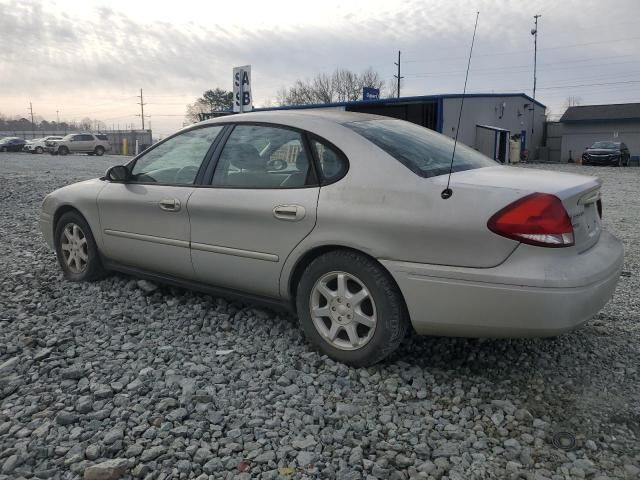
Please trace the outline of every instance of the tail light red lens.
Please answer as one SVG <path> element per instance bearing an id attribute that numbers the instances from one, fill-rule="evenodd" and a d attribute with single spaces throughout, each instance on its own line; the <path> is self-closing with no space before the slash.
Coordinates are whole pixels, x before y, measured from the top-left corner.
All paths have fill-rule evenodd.
<path id="1" fill-rule="evenodd" d="M 490 218 L 487 225 L 490 230 L 499 235 L 532 245 L 550 247 L 566 247 L 574 245 L 574 233 L 571 221 L 560 199 L 553 195 L 541 193 L 534 193 L 516 201 L 499 211 Z"/>

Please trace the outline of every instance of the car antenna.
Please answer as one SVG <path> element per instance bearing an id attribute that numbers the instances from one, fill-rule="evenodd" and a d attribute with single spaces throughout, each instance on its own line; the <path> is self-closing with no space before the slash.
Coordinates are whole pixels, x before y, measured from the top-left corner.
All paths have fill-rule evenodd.
<path id="1" fill-rule="evenodd" d="M 441 197 L 446 200 L 452 196 L 453 192 L 450 186 L 450 182 L 453 166 L 461 120 L 466 92 L 468 78 L 471 60 L 475 39 L 479 15 L 479 10 L 476 16 L 476 18 L 473 35 L 471 44 L 466 73 L 464 86 L 459 113 L 459 115 L 453 149 L 448 176 L 447 185 L 445 189 L 441 193 Z"/>

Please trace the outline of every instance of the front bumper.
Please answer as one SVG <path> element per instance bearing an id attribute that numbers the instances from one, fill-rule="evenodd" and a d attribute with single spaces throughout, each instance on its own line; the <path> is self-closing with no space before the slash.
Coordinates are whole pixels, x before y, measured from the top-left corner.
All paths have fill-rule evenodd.
<path id="1" fill-rule="evenodd" d="M 609 166 L 617 166 L 620 160 L 620 156 L 611 155 L 611 156 L 594 157 L 594 156 L 587 157 L 583 157 L 582 161 L 583 165 L 593 165 L 598 166 L 602 165 Z"/>
<path id="2" fill-rule="evenodd" d="M 562 249 L 546 249 L 541 252 L 540 247 L 520 245 L 506 262 L 496 267 L 487 269 L 450 267 L 381 260 L 397 282 L 404 296 L 414 328 L 418 334 L 475 337 L 538 337 L 553 336 L 576 328 L 594 316 L 610 299 L 616 287 L 623 264 L 623 248 L 621 242 L 604 230 L 598 243 L 585 252 L 567 255 Z"/>

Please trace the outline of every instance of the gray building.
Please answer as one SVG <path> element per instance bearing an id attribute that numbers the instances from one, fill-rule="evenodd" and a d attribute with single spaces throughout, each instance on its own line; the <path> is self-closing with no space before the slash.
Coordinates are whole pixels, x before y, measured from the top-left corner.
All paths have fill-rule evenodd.
<path id="1" fill-rule="evenodd" d="M 458 139 L 463 143 L 501 161 L 509 162 L 509 138 L 517 135 L 523 149 L 530 151 L 529 158 L 536 158 L 538 149 L 542 141 L 546 107 L 523 93 L 468 94 L 465 96 L 463 112 Z M 430 128 L 451 137 L 455 137 L 462 94 L 447 94 L 362 101 L 342 102 L 255 109 L 256 111 L 298 109 L 327 108 L 382 115 L 405 120 Z"/>
<path id="2" fill-rule="evenodd" d="M 569 107 L 560 120 L 561 148 L 560 161 L 567 162 L 570 158 L 574 160 L 579 158 L 586 147 L 597 141 L 603 141 L 607 140 L 626 143 L 632 156 L 640 156 L 640 103 L 593 105 Z"/>

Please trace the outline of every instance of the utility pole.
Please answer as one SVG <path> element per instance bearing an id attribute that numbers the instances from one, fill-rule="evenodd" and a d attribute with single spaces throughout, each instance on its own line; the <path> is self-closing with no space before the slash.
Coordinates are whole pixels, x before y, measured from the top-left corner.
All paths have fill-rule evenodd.
<path id="1" fill-rule="evenodd" d="M 397 80 L 397 97 L 400 98 L 401 80 L 405 77 L 401 76 L 401 52 L 399 49 L 398 54 L 398 61 L 393 64 L 397 66 L 397 75 L 393 75 Z"/>
<path id="2" fill-rule="evenodd" d="M 61 123 L 60 122 L 59 117 L 59 110 L 56 110 L 57 124 Z"/>
<path id="3" fill-rule="evenodd" d="M 538 25 L 538 20 L 541 16 L 539 13 L 534 16 L 535 25 L 531 32 L 534 37 L 534 61 L 533 84 L 533 88 L 532 121 L 531 136 L 530 145 L 533 146 L 533 139 L 535 128 L 535 100 L 536 96 L 537 70 L 537 47 Z"/>
<path id="4" fill-rule="evenodd" d="M 142 130 L 145 130 L 145 122 L 144 107 L 145 103 L 143 101 L 143 91 L 141 87 L 140 92 L 140 96 L 139 94 L 140 101 L 139 105 L 141 106 L 141 114 L 136 116 L 141 116 Z"/>
<path id="5" fill-rule="evenodd" d="M 32 130 L 35 131 L 35 127 L 33 111 L 32 104 L 30 101 L 30 113 L 32 126 Z"/>

